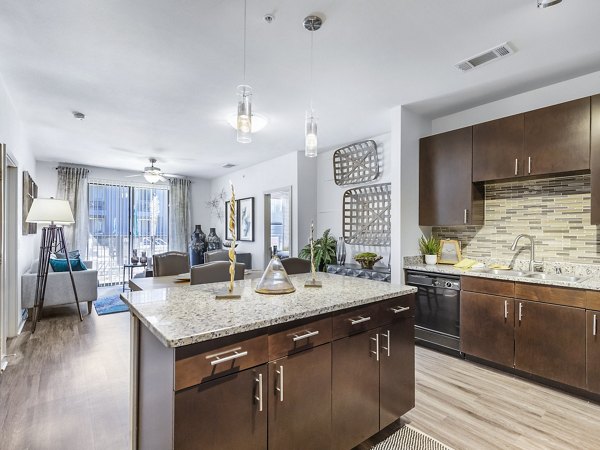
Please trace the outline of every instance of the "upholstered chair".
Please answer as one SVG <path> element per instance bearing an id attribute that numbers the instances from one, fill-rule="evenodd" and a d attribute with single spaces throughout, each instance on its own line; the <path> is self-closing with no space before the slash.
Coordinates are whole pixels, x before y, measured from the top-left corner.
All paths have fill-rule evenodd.
<path id="1" fill-rule="evenodd" d="M 189 273 L 190 269 L 189 260 L 189 255 L 186 253 L 171 251 L 165 253 L 153 255 L 153 276 L 157 277 L 182 274 L 183 273 Z"/>
<path id="2" fill-rule="evenodd" d="M 311 270 L 311 265 L 310 260 L 303 259 L 301 258 L 292 257 L 281 260 L 281 262 L 287 273 L 289 275 L 305 273 L 309 273 Z"/>
<path id="3" fill-rule="evenodd" d="M 212 251 L 209 251 L 204 254 L 204 261 L 205 263 L 218 261 L 229 261 L 228 250 L 216 250 Z"/>
<path id="4" fill-rule="evenodd" d="M 217 261 L 208 263 L 192 266 L 191 273 L 190 285 L 201 284 L 229 281 L 230 277 L 229 271 L 230 263 L 222 261 Z M 245 264 L 236 262 L 234 280 L 243 280 L 244 278 Z"/>

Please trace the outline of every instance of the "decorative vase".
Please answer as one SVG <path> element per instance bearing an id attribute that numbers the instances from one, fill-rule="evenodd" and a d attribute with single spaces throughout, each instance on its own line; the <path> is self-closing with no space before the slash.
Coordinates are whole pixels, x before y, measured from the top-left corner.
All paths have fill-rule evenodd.
<path id="1" fill-rule="evenodd" d="M 131 262 L 133 264 L 138 264 L 140 260 L 137 254 L 137 249 L 133 249 L 132 251 Z"/>
<path id="2" fill-rule="evenodd" d="M 346 257 L 346 253 L 345 242 L 343 237 L 339 237 L 336 250 L 337 259 L 337 263 L 340 265 L 344 265 L 345 263 Z"/>
<path id="3" fill-rule="evenodd" d="M 209 251 L 218 250 L 222 248 L 222 244 L 221 240 L 216 234 L 215 228 L 210 228 L 210 230 L 209 234 L 206 239 L 207 243 L 207 250 Z"/>
<path id="4" fill-rule="evenodd" d="M 437 263 L 437 255 L 433 254 L 435 255 L 425 255 L 425 261 L 426 265 L 436 265 Z"/>
<path id="5" fill-rule="evenodd" d="M 139 259 L 139 263 L 145 265 L 147 264 L 148 260 L 148 258 L 146 254 L 146 251 L 142 251 L 141 253 L 141 257 Z"/>
<path id="6" fill-rule="evenodd" d="M 189 245 L 190 263 L 191 266 L 204 263 L 204 254 L 206 251 L 207 246 L 206 240 L 206 236 L 203 232 L 200 225 L 196 225 L 195 229 L 191 236 L 190 247 Z"/>

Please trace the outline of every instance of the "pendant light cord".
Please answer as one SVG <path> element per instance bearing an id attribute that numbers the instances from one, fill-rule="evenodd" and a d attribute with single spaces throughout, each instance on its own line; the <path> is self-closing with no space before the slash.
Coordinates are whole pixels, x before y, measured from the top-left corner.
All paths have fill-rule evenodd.
<path id="1" fill-rule="evenodd" d="M 244 0 L 244 12 L 243 41 L 243 74 L 244 84 L 246 84 L 246 34 L 247 12 L 247 0 Z"/>
<path id="2" fill-rule="evenodd" d="M 310 105 L 311 115 L 312 117 L 313 111 L 313 47 L 314 33 L 314 29 L 311 33 L 310 55 L 310 82 L 309 86 L 310 94 Z"/>

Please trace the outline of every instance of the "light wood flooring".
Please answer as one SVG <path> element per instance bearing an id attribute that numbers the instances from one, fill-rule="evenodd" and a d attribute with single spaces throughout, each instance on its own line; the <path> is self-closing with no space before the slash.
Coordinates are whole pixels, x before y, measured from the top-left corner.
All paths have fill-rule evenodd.
<path id="1" fill-rule="evenodd" d="M 129 314 L 123 313 L 98 317 L 94 311 L 80 323 L 73 308 L 47 308 L 45 318 L 39 323 L 35 335 L 30 335 L 28 323 L 24 333 L 11 341 L 9 351 L 16 354 L 0 378 L 0 450 L 69 449 L 128 449 Z M 403 419 L 418 429 L 457 449 L 600 449 L 600 406 L 558 391 L 476 364 L 417 347 L 417 377 L 416 408 Z"/>

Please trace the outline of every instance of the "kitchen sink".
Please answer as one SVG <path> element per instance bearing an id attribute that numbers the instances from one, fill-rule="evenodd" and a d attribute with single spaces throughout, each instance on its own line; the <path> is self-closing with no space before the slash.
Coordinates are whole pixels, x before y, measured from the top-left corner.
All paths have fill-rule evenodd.
<path id="1" fill-rule="evenodd" d="M 472 271 L 477 272 L 491 274 L 496 275 L 515 276 L 520 277 L 524 276 L 528 276 L 529 272 L 528 272 L 513 270 L 491 269 L 484 268 L 486 269 L 475 269 Z"/>
<path id="2" fill-rule="evenodd" d="M 553 281 L 576 282 L 580 282 L 585 278 L 576 276 L 562 275 L 555 275 L 543 273 L 532 273 L 524 276 L 529 278 Z"/>

